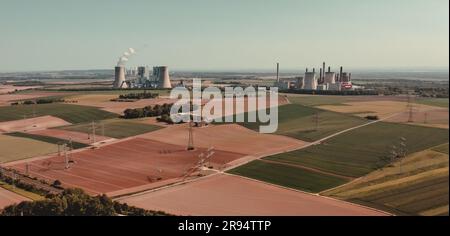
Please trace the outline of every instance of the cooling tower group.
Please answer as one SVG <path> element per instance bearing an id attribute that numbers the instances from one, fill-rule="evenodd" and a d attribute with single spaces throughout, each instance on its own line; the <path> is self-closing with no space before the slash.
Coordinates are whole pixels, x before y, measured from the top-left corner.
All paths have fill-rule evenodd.
<path id="1" fill-rule="evenodd" d="M 115 66 L 115 79 L 113 85 L 114 88 L 157 88 L 168 89 L 172 88 L 171 80 L 170 79 L 169 68 L 166 66 L 159 66 L 153 67 L 152 73 L 150 73 L 149 67 L 143 66 L 132 68 L 128 70 L 123 66 Z"/>

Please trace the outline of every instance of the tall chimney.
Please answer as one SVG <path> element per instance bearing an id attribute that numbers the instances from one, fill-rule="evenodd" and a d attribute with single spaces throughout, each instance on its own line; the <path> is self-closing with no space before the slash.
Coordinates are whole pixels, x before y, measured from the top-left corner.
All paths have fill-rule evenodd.
<path id="1" fill-rule="evenodd" d="M 331 67 L 329 65 L 328 70 L 328 72 L 331 72 Z"/>
<path id="2" fill-rule="evenodd" d="M 341 65 L 340 69 L 340 73 L 339 76 L 341 82 L 343 78 L 343 76 L 342 78 L 343 74 L 343 68 Z"/>
<path id="3" fill-rule="evenodd" d="M 277 72 L 276 76 L 277 82 L 278 84 L 280 82 L 279 75 L 279 63 L 277 63 Z"/>
<path id="4" fill-rule="evenodd" d="M 322 72 L 323 72 L 321 76 L 321 79 L 324 80 L 326 67 L 326 63 L 324 61 L 323 63 Z"/>
<path id="5" fill-rule="evenodd" d="M 315 68 L 313 68 L 313 73 L 315 73 Z"/>
<path id="6" fill-rule="evenodd" d="M 308 73 L 308 68 L 306 68 L 306 73 Z"/>
<path id="7" fill-rule="evenodd" d="M 323 80 L 323 73 L 324 75 L 323 71 L 324 72 L 322 68 L 320 68 L 320 72 L 319 83 Z"/>

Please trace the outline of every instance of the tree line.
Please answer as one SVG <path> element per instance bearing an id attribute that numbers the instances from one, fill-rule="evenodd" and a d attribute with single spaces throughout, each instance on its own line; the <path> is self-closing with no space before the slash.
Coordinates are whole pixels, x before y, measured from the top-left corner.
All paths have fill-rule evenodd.
<path id="1" fill-rule="evenodd" d="M 80 189 L 66 189 L 61 194 L 48 196 L 45 200 L 29 202 L 31 201 L 26 201 L 6 207 L 0 212 L 0 216 L 116 216 L 120 215 L 131 216 L 163 216 L 169 214 L 159 211 L 152 211 L 130 206 L 129 205 L 113 201 L 105 195 L 94 196 L 90 196 Z"/>

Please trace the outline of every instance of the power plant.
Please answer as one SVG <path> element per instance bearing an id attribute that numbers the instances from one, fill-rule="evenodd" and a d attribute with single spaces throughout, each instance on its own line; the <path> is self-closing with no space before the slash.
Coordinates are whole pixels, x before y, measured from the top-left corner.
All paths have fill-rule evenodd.
<path id="1" fill-rule="evenodd" d="M 290 89 L 313 90 L 331 90 L 335 91 L 350 90 L 355 89 L 356 86 L 353 86 L 352 82 L 351 73 L 345 72 L 342 66 L 340 68 L 339 73 L 331 71 L 331 67 L 330 66 L 326 72 L 326 64 L 324 61 L 319 71 L 318 76 L 314 67 L 311 72 L 307 67 L 303 77 L 296 77 L 293 79 L 279 79 L 279 65 L 277 62 L 277 73 L 275 86 L 279 87 L 281 89 Z"/>
<path id="2" fill-rule="evenodd" d="M 115 79 L 113 85 L 114 88 L 162 88 L 167 89 L 172 88 L 171 80 L 170 79 L 169 68 L 166 66 L 158 66 L 154 67 L 151 74 L 148 66 L 141 66 L 133 68 L 127 70 L 123 65 L 119 65 L 115 67 Z"/>

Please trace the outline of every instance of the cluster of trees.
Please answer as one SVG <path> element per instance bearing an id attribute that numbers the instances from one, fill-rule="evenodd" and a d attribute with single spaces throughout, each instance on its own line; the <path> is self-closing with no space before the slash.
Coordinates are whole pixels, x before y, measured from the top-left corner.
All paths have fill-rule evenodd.
<path id="1" fill-rule="evenodd" d="M 105 195 L 97 196 L 94 197 L 87 194 L 81 189 L 66 189 L 61 194 L 49 196 L 44 200 L 31 202 L 27 201 L 12 205 L 5 208 L 1 211 L 0 216 L 116 216 L 120 215 L 133 216 L 158 216 L 169 215 L 159 211 L 151 211 L 129 206 L 128 205 L 113 201 Z"/>
<path id="2" fill-rule="evenodd" d="M 40 188 L 37 188 L 36 186 L 23 182 L 18 179 L 13 180 L 12 178 L 7 176 L 2 173 L 1 168 L 0 170 L 0 180 L 10 185 L 13 185 L 18 188 L 29 192 L 36 193 L 36 194 L 44 196 L 49 194 L 50 193 L 48 190 Z M 48 184 L 46 182 L 42 180 L 41 182 L 44 184 Z M 32 178 L 32 179 L 37 180 L 36 178 Z"/>
<path id="3" fill-rule="evenodd" d="M 41 98 L 43 99 L 31 100 L 26 100 L 22 102 L 23 103 L 17 102 L 11 103 L 11 105 L 19 105 L 21 104 L 26 105 L 41 104 L 45 104 L 58 103 L 65 102 L 65 100 L 57 98 Z"/>
<path id="4" fill-rule="evenodd" d="M 160 95 L 156 93 L 148 93 L 145 91 L 142 93 L 134 93 L 124 94 L 119 96 L 119 99 L 151 99 L 156 98 Z"/>
<path id="5" fill-rule="evenodd" d="M 155 117 L 165 115 L 170 115 L 170 111 L 173 105 L 174 104 L 166 104 L 161 105 L 147 106 L 143 108 L 127 109 L 124 111 L 124 115 L 123 118 L 128 119 L 133 119 L 147 117 Z"/>

